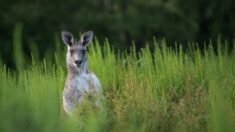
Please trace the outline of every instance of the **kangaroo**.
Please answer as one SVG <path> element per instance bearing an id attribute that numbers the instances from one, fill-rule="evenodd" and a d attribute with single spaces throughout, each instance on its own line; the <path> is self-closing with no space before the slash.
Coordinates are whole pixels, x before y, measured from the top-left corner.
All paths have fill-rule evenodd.
<path id="1" fill-rule="evenodd" d="M 64 111 L 70 115 L 74 109 L 74 108 L 78 106 L 80 102 L 84 99 L 85 94 L 89 93 L 87 94 L 94 96 L 101 95 L 102 90 L 101 87 L 100 82 L 96 75 L 87 69 L 87 47 L 91 42 L 93 37 L 93 33 L 92 31 L 88 31 L 82 34 L 81 38 L 79 41 L 75 40 L 73 36 L 70 32 L 64 31 L 62 31 L 61 34 L 63 42 L 67 45 L 67 49 L 66 60 L 68 73 L 67 78 L 65 82 L 64 89 L 62 95 L 62 104 Z"/>

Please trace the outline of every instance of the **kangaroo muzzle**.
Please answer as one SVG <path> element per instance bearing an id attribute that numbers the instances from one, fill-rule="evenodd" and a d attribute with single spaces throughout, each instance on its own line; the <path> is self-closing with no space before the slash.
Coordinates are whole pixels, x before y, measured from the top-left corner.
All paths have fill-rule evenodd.
<path id="1" fill-rule="evenodd" d="M 79 67 L 82 63 L 82 60 L 75 60 L 75 64 Z"/>

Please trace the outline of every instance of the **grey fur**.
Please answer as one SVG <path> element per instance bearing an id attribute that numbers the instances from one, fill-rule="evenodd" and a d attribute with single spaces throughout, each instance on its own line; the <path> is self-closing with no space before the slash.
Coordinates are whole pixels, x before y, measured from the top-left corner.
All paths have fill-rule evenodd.
<path id="1" fill-rule="evenodd" d="M 92 31 L 85 32 L 82 36 L 80 41 L 75 41 L 72 34 L 66 31 L 61 32 L 62 39 L 66 45 L 67 45 L 68 49 L 66 56 L 66 60 L 68 73 L 63 92 L 63 107 L 65 111 L 66 112 L 70 114 L 72 114 L 71 113 L 75 107 L 79 106 L 79 104 L 83 99 L 85 93 L 91 93 L 97 95 L 101 94 L 102 90 L 101 89 L 100 83 L 98 79 L 94 73 L 88 71 L 87 66 L 87 60 L 86 49 L 89 43 L 92 41 L 93 33 Z M 76 63 L 76 61 L 78 62 L 80 63 Z"/>

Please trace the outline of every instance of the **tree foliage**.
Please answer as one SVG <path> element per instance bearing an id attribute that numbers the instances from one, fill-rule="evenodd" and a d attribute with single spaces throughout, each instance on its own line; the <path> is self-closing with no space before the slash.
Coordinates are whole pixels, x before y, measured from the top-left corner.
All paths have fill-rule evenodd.
<path id="1" fill-rule="evenodd" d="M 0 1 L 0 47 L 3 58 L 7 58 L 8 54 L 12 48 L 12 34 L 17 23 L 22 23 L 24 28 L 22 36 L 24 49 L 29 49 L 29 45 L 33 42 L 38 44 L 41 53 L 46 48 L 53 48 L 54 36 L 59 34 L 61 30 L 69 30 L 75 33 L 82 32 L 86 30 L 93 30 L 98 38 L 102 41 L 107 37 L 114 45 L 114 47 L 121 49 L 127 48 L 132 40 L 136 41 L 137 48 L 143 47 L 144 42 L 147 40 L 152 40 L 153 36 L 166 38 L 172 45 L 176 41 L 181 43 L 185 43 L 188 41 L 197 41 L 202 42 L 209 39 L 216 39 L 219 35 L 231 41 L 234 37 L 235 31 L 235 18 L 234 14 L 235 10 L 235 1 L 231 0 L 196 0 L 192 1 L 184 0 L 151 0 L 147 1 L 143 0 L 121 0 L 117 1 L 109 0 L 91 0 L 87 1 L 77 0 L 68 0 L 64 1 L 52 0 L 38 0 L 34 1 L 28 0 L 21 0 L 17 1 L 13 0 L 9 0 L 5 1 Z"/>

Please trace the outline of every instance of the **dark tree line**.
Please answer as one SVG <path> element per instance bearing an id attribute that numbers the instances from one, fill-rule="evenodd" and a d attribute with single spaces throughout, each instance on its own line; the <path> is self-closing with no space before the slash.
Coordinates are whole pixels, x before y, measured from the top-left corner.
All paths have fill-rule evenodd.
<path id="1" fill-rule="evenodd" d="M 171 45 L 176 41 L 183 44 L 189 41 L 195 41 L 202 42 L 209 39 L 216 40 L 219 34 L 223 38 L 232 41 L 235 35 L 235 0 L 147 0 L 121 0 L 117 1 L 111 0 L 68 0 L 64 1 L 60 0 L 38 0 L 34 1 L 30 0 L 2 0 L 0 3 L 0 43 L 1 55 L 6 60 L 10 60 L 10 58 L 6 56 L 11 52 L 12 44 L 12 37 L 14 28 L 17 23 L 21 23 L 23 26 L 22 40 L 25 48 L 27 50 L 29 43 L 34 42 L 38 44 L 39 49 L 43 52 L 45 48 L 54 48 L 54 36 L 59 34 L 61 30 L 68 30 L 74 33 L 82 32 L 88 30 L 93 30 L 98 38 L 102 41 L 106 38 L 117 48 L 122 49 L 129 47 L 129 46 L 134 39 L 138 48 L 143 47 L 145 40 L 152 40 L 153 36 L 159 38 L 164 37 Z"/>

